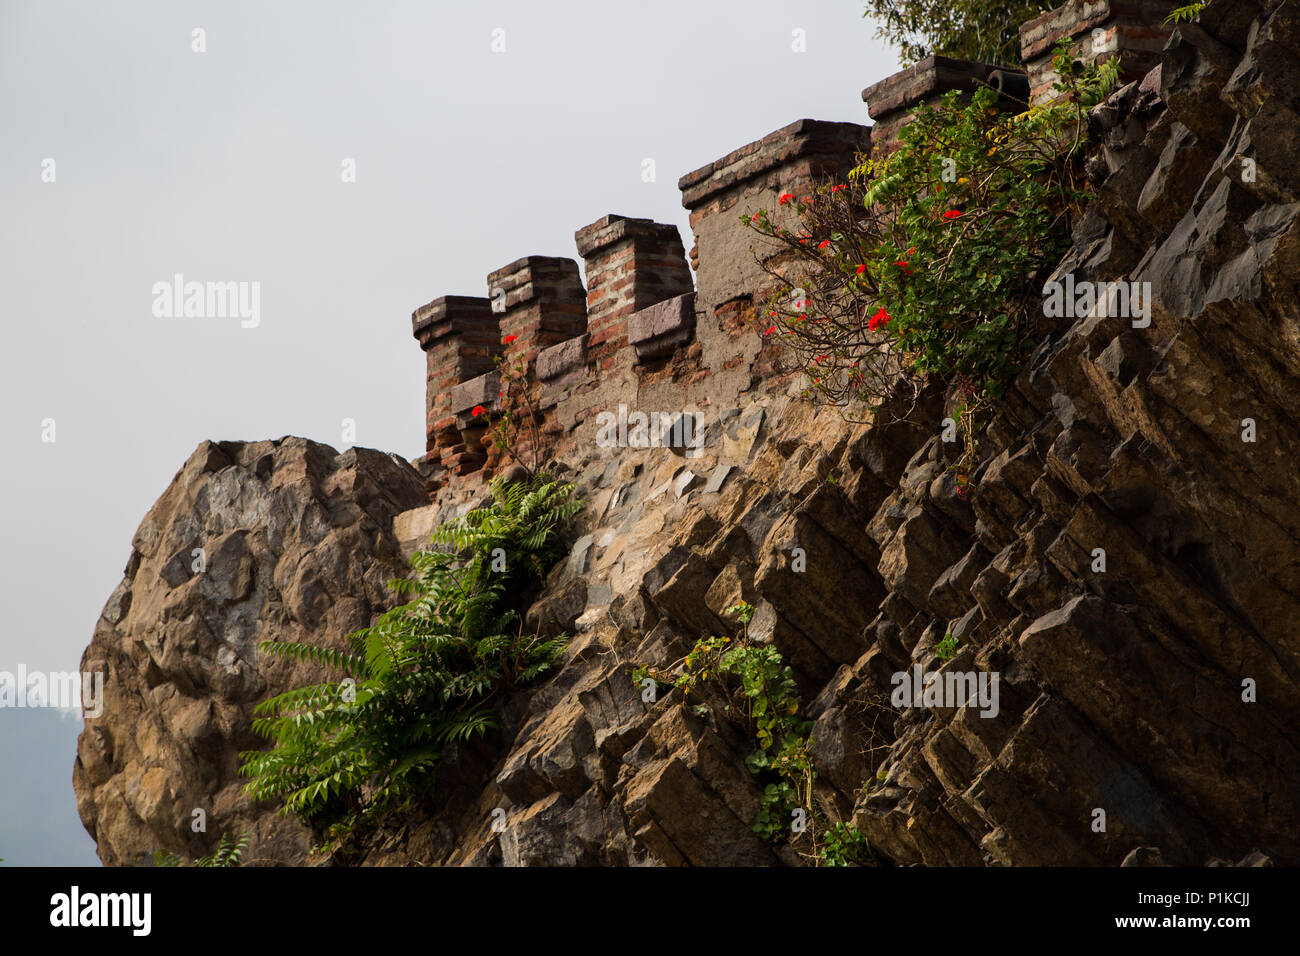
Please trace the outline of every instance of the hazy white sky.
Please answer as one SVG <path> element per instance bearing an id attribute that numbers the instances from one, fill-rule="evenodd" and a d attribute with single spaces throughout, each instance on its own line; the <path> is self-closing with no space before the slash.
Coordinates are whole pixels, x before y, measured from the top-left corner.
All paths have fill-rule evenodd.
<path id="1" fill-rule="evenodd" d="M 692 244 L 677 177 L 800 117 L 868 122 L 859 91 L 899 68 L 855 0 L 665 0 L 640 5 L 599 0 L 540 2 L 78 2 L 0 0 L 0 360 L 2 476 L 0 670 L 75 670 L 106 598 L 120 578 L 137 524 L 199 441 L 303 435 L 341 448 L 340 420 L 356 420 L 356 443 L 415 457 L 423 450 L 424 360 L 409 330 L 412 309 L 444 293 L 485 295 L 485 274 L 525 254 L 575 255 L 573 231 L 609 212 L 677 223 L 687 248 Z M 260 282 L 260 325 L 243 329 L 238 319 L 155 318 L 151 286 L 178 273 L 197 280 Z M 344 159 L 356 160 L 356 183 L 341 182 Z M 206 30 L 206 53 L 192 52 L 194 28 Z M 56 182 L 41 182 L 44 160 L 54 159 Z M 806 53 L 791 49 L 795 29 L 806 31 Z M 44 419 L 55 419 L 55 442 L 42 442 Z M 656 182 L 641 180 L 646 158 L 655 160 Z M 505 52 L 490 49 L 497 29 L 504 31 Z"/>

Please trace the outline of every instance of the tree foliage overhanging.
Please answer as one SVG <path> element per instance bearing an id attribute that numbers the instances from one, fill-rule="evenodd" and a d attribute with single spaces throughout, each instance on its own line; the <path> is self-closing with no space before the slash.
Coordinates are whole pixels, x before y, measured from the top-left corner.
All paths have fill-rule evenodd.
<path id="1" fill-rule="evenodd" d="M 908 66 L 934 54 L 1005 66 L 1018 66 L 1020 62 L 1019 26 L 1055 4 L 1044 5 L 1040 0 L 867 0 L 865 15 L 878 22 L 877 35 L 898 47 L 903 66 Z"/>

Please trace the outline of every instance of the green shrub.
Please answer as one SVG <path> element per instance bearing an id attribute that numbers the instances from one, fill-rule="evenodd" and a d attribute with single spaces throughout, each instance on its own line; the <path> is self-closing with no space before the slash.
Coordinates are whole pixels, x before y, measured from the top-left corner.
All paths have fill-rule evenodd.
<path id="1" fill-rule="evenodd" d="M 811 789 L 815 774 L 808 751 L 812 722 L 802 718 L 793 673 L 774 646 L 750 642 L 747 629 L 755 608 L 743 602 L 725 609 L 741 621 L 742 633 L 736 643 L 729 637 L 712 637 L 699 640 L 685 658 L 670 667 L 669 672 L 680 667 L 682 672 L 674 679 L 644 667 L 634 668 L 633 679 L 639 683 L 648 677 L 660 683 L 682 688 L 689 695 L 705 682 L 711 683 L 725 698 L 724 716 L 744 723 L 756 739 L 759 747 L 745 758 L 749 770 L 765 782 L 754 830 L 766 839 L 774 841 L 789 830 L 794 809 L 812 806 Z M 696 713 L 707 713 L 707 705 L 695 705 Z"/>
<path id="2" fill-rule="evenodd" d="M 331 836 L 346 836 L 357 822 L 368 821 L 431 789 L 437 764 L 448 745 L 485 734 L 495 726 L 494 708 L 501 697 L 552 669 L 562 652 L 565 639 L 544 640 L 524 632 L 521 617 L 552 561 L 563 553 L 562 530 L 583 505 L 573 498 L 574 488 L 542 476 L 509 484 L 499 477 L 491 483 L 493 502 L 442 528 L 433 537 L 435 548 L 411 557 L 412 576 L 389 583 L 410 601 L 385 613 L 374 625 L 350 635 L 348 652 L 302 643 L 264 642 L 261 649 L 280 656 L 325 664 L 347 676 L 347 680 L 299 687 L 259 703 L 253 728 L 275 743 L 271 750 L 244 752 L 241 772 L 252 778 L 245 789 L 255 799 L 283 800 L 282 811 L 314 825 L 331 826 Z"/>
<path id="3" fill-rule="evenodd" d="M 195 859 L 192 866 L 202 868 L 219 867 L 223 868 L 239 866 L 244 851 L 249 840 L 249 835 L 246 831 L 236 838 L 230 832 L 222 834 L 214 851 L 211 855 Z M 180 867 L 185 865 L 183 859 L 178 855 L 160 850 L 154 852 L 153 862 L 156 867 Z"/>
<path id="4" fill-rule="evenodd" d="M 1003 109 L 994 90 L 985 86 L 969 95 L 954 91 L 914 110 L 893 151 L 878 159 L 864 159 L 843 184 L 823 184 L 807 196 L 782 195 L 775 210 L 759 210 L 743 220 L 777 247 L 761 260 L 774 285 L 762 322 L 764 337 L 781 342 L 805 376 L 807 396 L 846 409 L 876 409 L 906 380 L 916 387 L 933 378 L 955 388 L 963 404 L 953 415 L 969 438 L 981 409 L 1000 396 L 1032 350 L 1034 330 L 1042 316 L 1042 282 L 1069 246 L 1071 225 L 1087 195 L 1081 161 L 1087 110 L 1102 99 L 1117 77 L 1117 61 L 1086 68 L 1060 45 L 1054 62 L 1061 77 L 1055 101 L 1020 113 Z"/>
<path id="5" fill-rule="evenodd" d="M 831 867 L 841 867 L 868 861 L 870 859 L 865 836 L 855 828 L 843 822 L 838 822 L 824 832 L 819 857 L 823 865 Z"/>

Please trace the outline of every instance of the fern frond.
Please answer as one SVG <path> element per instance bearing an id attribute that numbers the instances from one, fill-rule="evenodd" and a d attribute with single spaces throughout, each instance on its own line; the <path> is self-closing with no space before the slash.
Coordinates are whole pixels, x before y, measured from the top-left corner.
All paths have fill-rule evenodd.
<path id="1" fill-rule="evenodd" d="M 357 819 L 370 819 L 430 786 L 446 746 L 487 734 L 496 726 L 494 704 L 501 694 L 536 679 L 553 668 L 563 652 L 564 638 L 544 642 L 523 632 L 519 622 L 528 596 L 563 552 L 561 540 L 569 520 L 582 509 L 573 487 L 540 475 L 525 483 L 493 479 L 490 503 L 440 527 L 431 537 L 430 548 L 412 555 L 409 575 L 390 581 L 390 590 L 408 600 L 349 636 L 350 653 L 303 643 L 264 641 L 261 649 L 278 656 L 330 666 L 357 679 L 346 696 L 340 683 L 321 683 L 293 689 L 265 700 L 255 708 L 253 730 L 273 741 L 271 750 L 241 752 L 240 773 L 249 779 L 243 791 L 253 799 L 280 801 L 281 811 L 309 823 L 336 824 L 330 833 L 346 836 Z M 237 859 L 243 847 L 229 843 L 219 845 L 214 860 Z"/>
<path id="2" fill-rule="evenodd" d="M 263 641 L 258 645 L 261 652 L 300 662 L 323 664 L 356 676 L 365 676 L 365 659 L 360 655 L 347 653 L 304 642 Z"/>

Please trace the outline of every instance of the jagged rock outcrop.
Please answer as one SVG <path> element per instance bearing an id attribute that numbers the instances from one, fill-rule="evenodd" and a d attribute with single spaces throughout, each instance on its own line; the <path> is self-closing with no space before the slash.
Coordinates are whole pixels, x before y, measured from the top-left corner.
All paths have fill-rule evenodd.
<path id="1" fill-rule="evenodd" d="M 684 458 L 680 449 L 574 447 L 558 467 L 588 501 L 574 546 L 528 617 L 535 626 L 574 633 L 558 673 L 507 703 L 498 736 L 450 755 L 433 800 L 361 845 L 348 862 L 474 865 L 754 865 L 808 862 L 808 841 L 774 849 L 753 834 L 760 792 L 743 759 L 754 743 L 716 715 L 684 707 L 678 691 L 647 702 L 631 677 L 632 664 L 668 666 L 703 636 L 735 632 L 723 609 L 741 599 L 756 607 L 749 634 L 774 644 L 791 664 L 813 729 L 819 811 L 855 823 L 879 864 L 1135 865 L 1300 862 L 1300 642 L 1291 623 L 1300 616 L 1300 475 L 1294 467 L 1300 411 L 1300 174 L 1296 168 L 1300 16 L 1291 1 L 1211 5 L 1197 25 L 1178 29 L 1157 71 L 1117 92 L 1091 117 L 1105 144 L 1088 169 L 1099 192 L 1055 277 L 1151 283 L 1150 323 L 1116 315 L 1044 320 L 1038 349 L 988 425 L 967 493 L 949 470 L 961 451 L 940 438 L 948 397 L 930 389 L 860 425 L 786 395 L 748 393 L 737 408 L 709 407 L 703 456 Z M 106 717 L 129 744 L 89 724 L 77 772 L 84 817 L 111 863 L 184 830 L 172 796 L 221 793 L 230 813 L 269 828 L 270 815 L 237 805 L 231 769 L 251 702 L 294 675 L 255 671 L 247 620 L 333 641 L 382 605 L 382 581 L 433 526 L 482 500 L 482 480 L 449 485 L 417 511 L 419 480 L 380 454 L 356 452 L 351 468 L 389 492 L 319 507 L 367 543 L 331 565 L 332 601 L 284 596 L 294 577 L 280 550 L 257 565 L 268 581 L 249 617 L 214 589 L 237 573 L 191 582 L 175 566 L 220 479 L 247 490 L 243 517 L 213 526 L 210 555 L 265 511 L 255 451 L 206 474 L 202 448 L 147 521 L 125 583 L 111 601 L 86 661 L 105 658 L 114 669 Z M 902 706 L 891 700 L 898 676 L 916 669 L 997 684 L 993 706 Z M 216 698 L 231 709 L 203 761 L 186 763 L 177 728 Z M 224 653 L 231 675 L 171 639 L 204 632 L 238 635 Z M 267 835 L 268 855 L 289 859 L 304 846 L 296 833 Z M 285 475 L 276 500 L 319 502 Z M 956 639 L 955 656 L 938 653 L 945 636 Z"/>
<path id="2" fill-rule="evenodd" d="M 270 693 L 325 677 L 317 668 L 259 656 L 258 643 L 264 640 L 309 640 L 335 647 L 391 604 L 386 582 L 406 569 L 391 529 L 393 515 L 428 502 L 420 475 L 402 458 L 357 447 L 340 454 L 324 445 L 294 437 L 278 441 L 201 443 L 139 526 L 122 581 L 108 601 L 81 663 L 84 671 L 104 673 L 103 716 L 85 721 L 73 777 L 79 811 L 105 865 L 147 862 L 156 848 L 196 856 L 210 851 L 221 833 L 250 831 L 247 860 L 283 863 L 305 862 L 310 845 L 307 829 L 243 797 L 237 752 L 266 745 L 251 729 L 252 707 Z M 207 832 L 193 831 L 194 810 L 204 811 Z"/>
<path id="3" fill-rule="evenodd" d="M 670 663 L 702 635 L 729 631 L 721 610 L 738 598 L 758 605 L 751 632 L 775 642 L 795 668 L 812 716 L 821 805 L 859 826 L 878 861 L 891 863 L 1059 865 L 1300 861 L 1299 641 L 1291 624 L 1300 614 L 1300 482 L 1296 469 L 1300 249 L 1294 67 L 1300 60 L 1296 6 L 1278 1 L 1250 9 L 1221 3 L 1171 41 L 1162 70 L 1118 92 L 1092 116 L 1106 144 L 1091 170 L 1100 191 L 1057 278 L 1151 282 L 1150 325 L 1114 316 L 1044 323 L 1044 342 L 989 426 L 970 494 L 964 499 L 947 468 L 957 453 L 938 438 L 943 396 L 929 394 L 906 420 L 855 429 L 799 404 L 772 403 L 754 452 L 741 466 L 684 463 L 661 451 L 578 467 L 593 502 L 592 529 L 557 576 L 552 598 L 581 629 L 560 676 L 530 696 L 477 803 L 466 802 L 455 824 L 415 823 L 374 850 L 370 859 L 465 863 L 766 863 L 799 858 L 755 843 L 750 828 L 759 794 L 740 763 L 749 743 L 670 698 L 646 705 L 629 679 L 629 662 Z M 999 677 L 996 713 L 969 707 L 890 707 L 895 675 L 914 669 Z M 708 479 L 708 486 L 673 495 L 688 470 Z M 959 641 L 955 657 L 941 661 L 936 647 L 949 633 Z M 795 545 L 807 551 L 808 570 L 797 575 L 788 560 Z M 507 809 L 505 833 L 492 833 L 490 813 Z M 585 582 L 586 602 L 572 600 L 576 581 Z"/>

